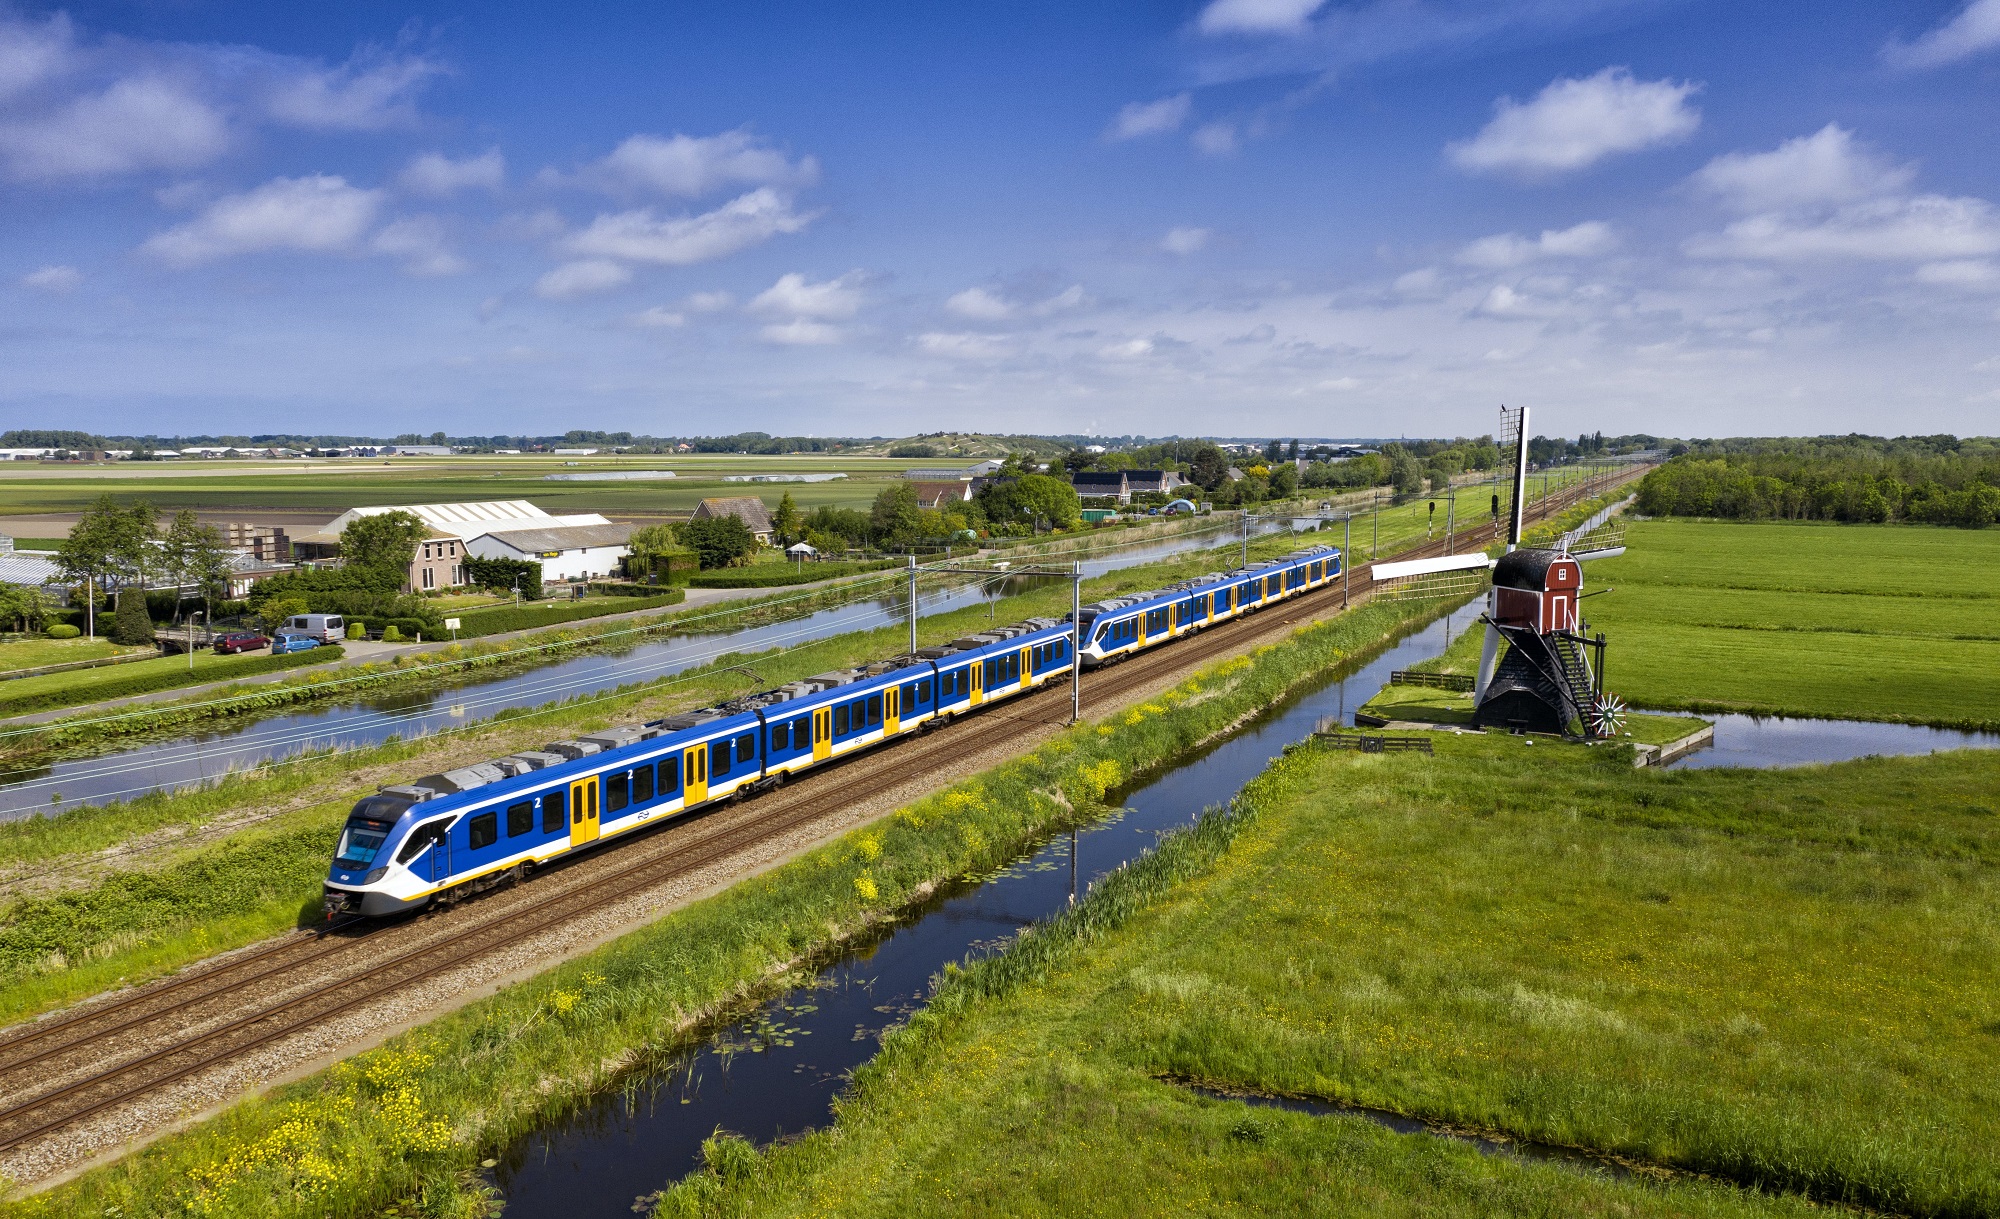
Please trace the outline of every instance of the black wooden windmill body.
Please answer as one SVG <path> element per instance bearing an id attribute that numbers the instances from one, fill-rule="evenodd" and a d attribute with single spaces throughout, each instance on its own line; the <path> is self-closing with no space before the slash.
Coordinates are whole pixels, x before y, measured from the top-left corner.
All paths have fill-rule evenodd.
<path id="1" fill-rule="evenodd" d="M 1475 692 L 1474 724 L 1589 739 L 1614 735 L 1622 725 L 1622 705 L 1602 690 L 1604 640 L 1601 634 L 1593 638 L 1581 613 L 1582 567 L 1578 559 L 1563 549 L 1517 549 L 1501 557 L 1495 564 L 1486 620 L 1487 636 Z"/>

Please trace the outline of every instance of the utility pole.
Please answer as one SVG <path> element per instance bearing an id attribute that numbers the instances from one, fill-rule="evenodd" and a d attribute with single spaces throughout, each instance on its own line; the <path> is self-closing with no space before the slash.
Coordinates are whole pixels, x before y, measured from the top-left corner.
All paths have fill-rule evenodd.
<path id="1" fill-rule="evenodd" d="M 914 657 L 918 647 L 917 626 L 918 609 L 917 602 L 917 581 L 918 571 L 916 557 L 911 553 L 908 557 L 909 595 L 909 654 Z"/>
<path id="2" fill-rule="evenodd" d="M 1080 721 L 1080 695 L 1081 649 L 1083 644 L 1080 608 L 1081 585 L 1083 578 L 1081 560 L 1073 562 L 1072 665 L 1072 726 Z M 1074 853 L 1072 853 L 1072 865 L 1074 871 Z"/>
<path id="3" fill-rule="evenodd" d="M 1351 534 L 1351 513 L 1345 513 L 1343 517 L 1342 580 L 1342 609 L 1348 608 L 1349 588 L 1349 574 L 1351 567 L 1351 555 L 1349 545 Z"/>
<path id="4" fill-rule="evenodd" d="M 1249 510 L 1246 506 L 1242 512 L 1242 566 L 1247 567 L 1248 563 L 1247 551 L 1248 529 L 1250 514 Z"/>
<path id="5" fill-rule="evenodd" d="M 1447 520 L 1447 532 L 1445 554 L 1449 557 L 1453 552 L 1453 536 L 1455 520 L 1455 487 L 1450 487 L 1448 491 Z"/>

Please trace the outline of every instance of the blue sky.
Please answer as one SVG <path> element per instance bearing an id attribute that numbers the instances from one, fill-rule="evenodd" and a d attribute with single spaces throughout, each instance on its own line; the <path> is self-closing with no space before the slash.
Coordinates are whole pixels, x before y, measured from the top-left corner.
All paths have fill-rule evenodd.
<path id="1" fill-rule="evenodd" d="M 443 6 L 217 4 L 183 1 L 0 9 L 0 413 L 9 425 L 145 432 L 550 433 L 578 426 L 692 433 L 896 434 L 941 429 L 1338 436 L 1488 432 L 1500 402 L 1532 406 L 1538 430 L 1666 433 L 1987 432 L 2000 415 L 1999 0 L 1745 5 L 1644 0 L 1215 0 L 1207 4 Z"/>

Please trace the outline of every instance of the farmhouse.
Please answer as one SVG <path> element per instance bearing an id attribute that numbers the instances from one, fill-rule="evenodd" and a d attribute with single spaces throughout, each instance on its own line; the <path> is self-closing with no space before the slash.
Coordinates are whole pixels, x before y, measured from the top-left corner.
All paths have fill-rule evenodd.
<path id="1" fill-rule="evenodd" d="M 695 519 L 719 519 L 736 515 L 750 531 L 759 544 L 770 544 L 774 529 L 762 500 L 753 496 L 737 497 L 714 497 L 702 499 L 693 515 Z"/>

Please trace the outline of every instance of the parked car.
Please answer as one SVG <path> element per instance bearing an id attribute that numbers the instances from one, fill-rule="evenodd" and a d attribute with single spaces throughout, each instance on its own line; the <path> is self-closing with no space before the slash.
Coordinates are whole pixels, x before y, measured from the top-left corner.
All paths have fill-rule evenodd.
<path id="1" fill-rule="evenodd" d="M 309 635 L 290 631 L 279 631 L 271 645 L 271 650 L 274 655 L 303 651 L 320 646 L 320 640 Z"/>
<path id="2" fill-rule="evenodd" d="M 236 654 L 249 650 L 260 649 L 271 645 L 272 641 L 269 637 L 255 631 L 232 631 L 218 635 L 213 642 L 213 650 L 219 654 Z"/>
<path id="3" fill-rule="evenodd" d="M 322 643 L 332 643 L 345 637 L 346 624 L 342 615 L 309 613 L 288 618 L 283 627 L 283 631 L 310 636 Z"/>

